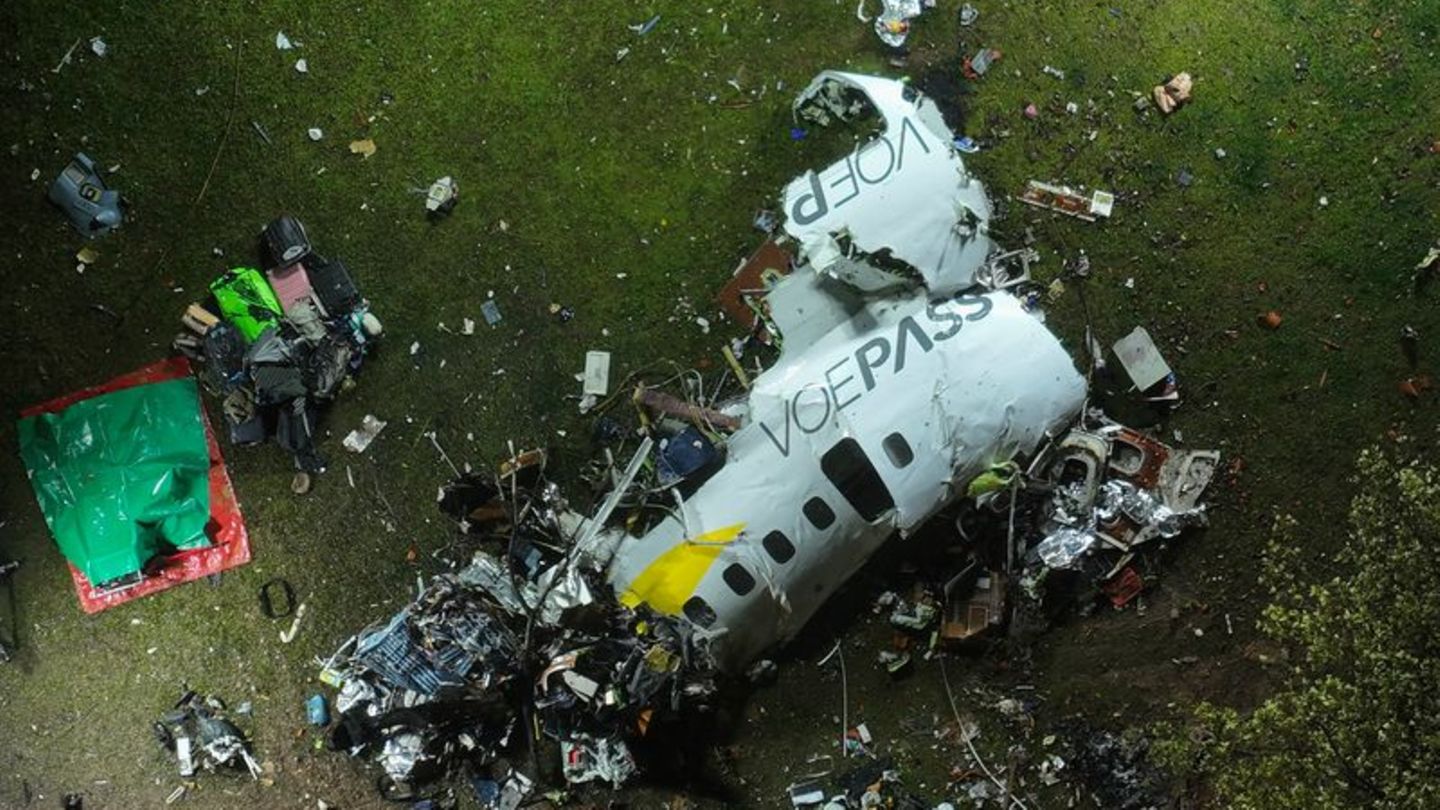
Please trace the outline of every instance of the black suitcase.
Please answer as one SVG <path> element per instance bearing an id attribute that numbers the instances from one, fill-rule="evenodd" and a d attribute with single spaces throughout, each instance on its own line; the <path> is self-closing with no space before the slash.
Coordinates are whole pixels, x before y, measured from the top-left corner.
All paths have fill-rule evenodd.
<path id="1" fill-rule="evenodd" d="M 316 298 L 325 314 L 331 318 L 339 318 L 349 314 L 361 303 L 362 298 L 351 277 L 347 267 L 338 259 L 327 259 L 315 253 L 305 266 Z"/>

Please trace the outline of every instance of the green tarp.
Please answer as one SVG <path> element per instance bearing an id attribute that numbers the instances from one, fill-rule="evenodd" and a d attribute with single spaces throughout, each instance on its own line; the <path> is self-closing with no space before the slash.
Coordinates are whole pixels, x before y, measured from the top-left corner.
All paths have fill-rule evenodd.
<path id="1" fill-rule="evenodd" d="M 188 378 L 137 386 L 79 401 L 59 412 L 26 417 L 18 423 L 19 447 L 42 512 L 63 554 L 95 585 L 138 572 L 155 553 L 171 548 L 187 549 L 210 545 L 203 531 L 210 516 L 208 481 L 209 458 L 197 385 Z"/>

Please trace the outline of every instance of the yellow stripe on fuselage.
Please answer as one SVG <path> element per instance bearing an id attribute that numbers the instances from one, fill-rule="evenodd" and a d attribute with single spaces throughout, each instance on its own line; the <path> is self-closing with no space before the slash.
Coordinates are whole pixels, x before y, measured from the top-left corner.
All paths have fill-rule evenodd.
<path id="1" fill-rule="evenodd" d="M 723 549 L 736 539 L 746 524 L 738 523 L 683 540 L 654 560 L 630 585 L 619 597 L 621 603 L 632 608 L 643 602 L 662 614 L 679 615 L 684 604 L 692 595 Z"/>

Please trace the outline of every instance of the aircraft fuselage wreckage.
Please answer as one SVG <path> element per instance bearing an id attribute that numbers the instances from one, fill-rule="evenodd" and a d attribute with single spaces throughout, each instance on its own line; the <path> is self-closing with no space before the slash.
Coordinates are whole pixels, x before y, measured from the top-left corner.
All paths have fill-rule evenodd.
<path id="1" fill-rule="evenodd" d="M 605 497 L 592 514 L 574 512 L 543 474 L 544 452 L 519 453 L 494 478 L 468 472 L 440 490 L 440 506 L 469 532 L 498 540 L 504 557 L 482 550 L 436 578 L 408 607 L 359 633 L 325 663 L 324 679 L 339 686 L 336 748 L 375 757 L 397 789 L 423 784 L 459 759 L 492 764 L 509 745 L 517 723 L 559 741 L 566 780 L 623 782 L 637 769 L 626 743 L 687 705 L 703 707 L 718 688 L 716 671 L 737 673 L 796 635 L 816 612 L 893 534 L 909 535 L 957 501 L 1010 512 L 1009 542 L 974 545 L 972 558 L 944 584 L 944 614 L 931 601 L 891 613 L 891 623 L 926 632 L 939 617 L 939 638 L 960 643 L 1002 624 L 1021 605 L 1045 604 L 1045 594 L 1078 583 L 1087 598 L 1106 593 L 1117 606 L 1140 592 L 1145 545 L 1205 521 L 1199 498 L 1219 463 L 1217 453 L 1176 451 L 1141 433 L 1084 413 L 1087 384 L 1028 296 L 1030 250 L 999 252 L 987 233 L 992 210 L 980 183 L 967 172 L 935 103 L 900 81 L 826 71 L 799 96 L 794 115 L 819 126 L 878 114 L 884 125 L 830 167 L 798 177 L 785 189 L 783 228 L 798 258 L 788 274 L 753 257 L 735 279 L 763 287 L 763 300 L 735 304 L 780 351 L 776 362 L 756 376 L 741 399 L 682 398 L 639 386 L 635 402 L 688 426 L 652 425 L 623 470 L 611 459 L 603 467 Z M 608 364 L 597 362 L 585 390 L 604 394 Z M 530 783 L 512 770 L 503 783 L 523 796 Z M 758 253 L 788 264 L 781 249 L 769 242 Z M 427 722 L 419 733 L 399 721 L 418 715 Z M 624 429 L 611 419 L 611 443 L 624 441 Z"/>
<path id="2" fill-rule="evenodd" d="M 786 232 L 798 241 L 802 265 L 768 293 L 769 312 L 784 341 L 779 361 L 756 378 L 747 402 L 736 409 L 743 426 L 729 439 L 724 466 L 639 539 L 615 532 L 597 534 L 591 558 L 602 562 L 621 602 L 685 616 L 709 638 L 718 664 L 732 671 L 793 635 L 893 532 L 910 533 L 964 493 L 970 480 L 1001 462 L 1028 455 L 1078 417 L 1086 396 L 1086 383 L 1057 339 L 1014 295 L 977 284 L 993 247 L 986 230 L 991 209 L 980 183 L 967 172 L 934 103 L 899 81 L 827 71 L 797 101 L 797 114 L 823 122 L 875 109 L 884 117 L 885 130 L 825 170 L 797 178 L 786 191 Z"/>

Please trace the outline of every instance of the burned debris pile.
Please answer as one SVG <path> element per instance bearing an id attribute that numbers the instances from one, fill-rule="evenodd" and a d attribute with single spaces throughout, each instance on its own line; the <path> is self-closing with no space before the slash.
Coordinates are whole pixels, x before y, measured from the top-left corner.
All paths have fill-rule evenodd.
<path id="1" fill-rule="evenodd" d="M 221 399 L 232 444 L 257 444 L 272 438 L 295 457 L 298 493 L 308 488 L 308 474 L 322 472 L 327 463 L 316 447 L 318 411 L 335 398 L 356 373 L 382 329 L 343 261 L 327 258 L 314 251 L 303 225 L 293 217 L 283 216 L 266 225 L 261 240 L 262 271 L 252 267 L 234 267 L 211 283 L 208 304 L 192 303 L 181 318 L 187 330 L 176 337 L 173 348 L 205 366 L 201 379 Z"/>
<path id="2" fill-rule="evenodd" d="M 486 806 L 501 806 L 504 794 L 518 801 L 530 792 L 533 775 L 524 775 L 511 764 L 543 747 L 561 759 L 559 771 L 568 783 L 603 782 L 617 787 L 638 771 L 629 741 L 645 736 L 654 722 L 705 702 L 715 692 L 714 671 L 704 643 L 685 619 L 622 605 L 592 567 L 575 554 L 574 533 L 585 529 L 562 516 L 568 512 L 556 486 L 543 477 L 543 453 L 529 452 L 508 461 L 491 481 L 469 473 L 441 489 L 439 501 L 478 547 L 463 568 L 434 577 L 410 605 L 347 641 L 325 664 L 320 678 L 339 689 L 334 703 L 339 716 L 329 733 L 329 748 L 372 759 L 382 768 L 381 793 L 395 799 L 432 795 L 449 778 L 468 779 Z"/>
<path id="3" fill-rule="evenodd" d="M 259 779 L 261 767 L 251 753 L 248 739 L 229 717 L 225 703 L 214 696 L 203 696 L 188 690 L 167 713 L 153 724 L 152 730 L 158 743 L 176 758 L 180 777 L 188 779 L 196 775 L 197 770 L 214 771 L 228 770 L 247 774 L 253 779 Z"/>

